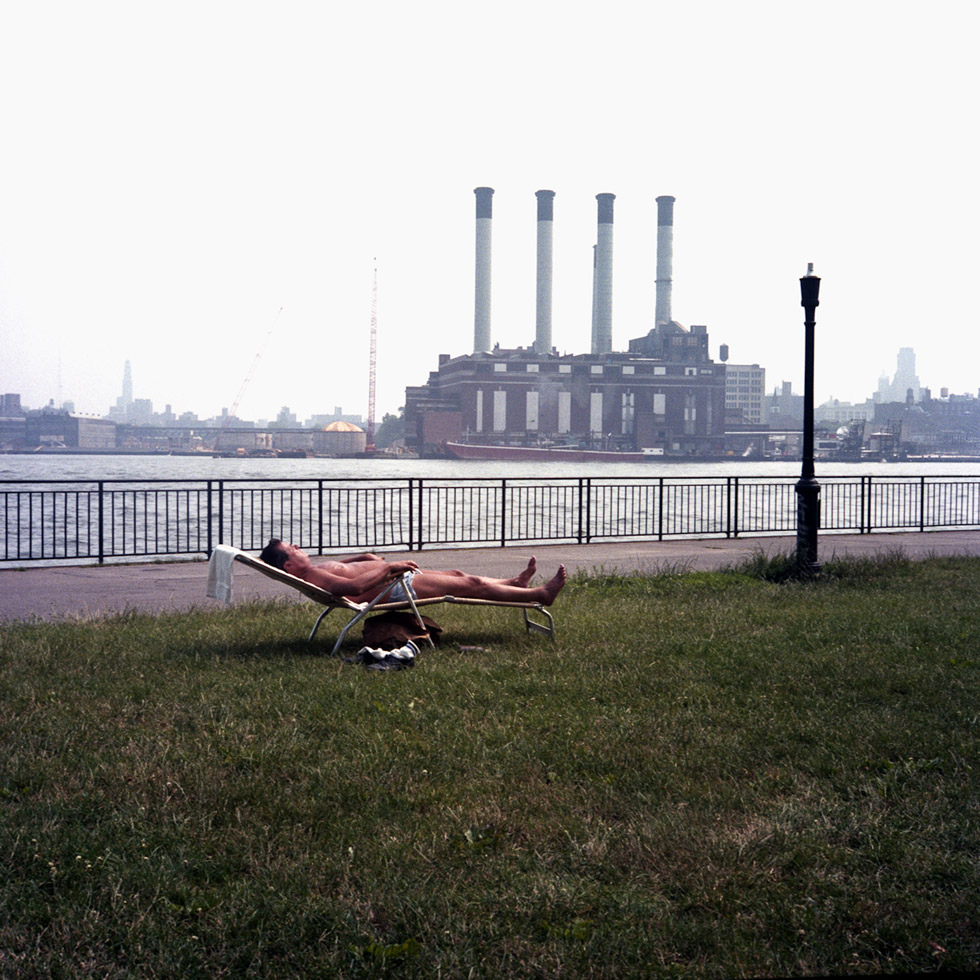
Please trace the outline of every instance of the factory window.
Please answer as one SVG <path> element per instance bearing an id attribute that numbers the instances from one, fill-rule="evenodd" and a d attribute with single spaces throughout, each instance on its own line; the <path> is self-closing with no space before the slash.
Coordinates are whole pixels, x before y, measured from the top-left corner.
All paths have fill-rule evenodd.
<path id="1" fill-rule="evenodd" d="M 558 430 L 559 434 L 567 434 L 571 429 L 571 393 L 568 391 L 560 391 L 558 399 Z"/>
<path id="2" fill-rule="evenodd" d="M 493 430 L 496 432 L 502 432 L 506 430 L 506 391 L 502 390 L 498 390 L 493 392 Z"/>
<path id="3" fill-rule="evenodd" d="M 622 369 L 623 375 L 631 375 L 635 374 L 635 367 L 632 365 L 625 365 Z"/>
<path id="4" fill-rule="evenodd" d="M 591 374 L 603 374 L 603 365 L 591 365 L 590 370 Z"/>
<path id="5" fill-rule="evenodd" d="M 537 391 L 528 391 L 526 394 L 526 410 L 525 429 L 528 431 L 537 431 L 539 424 L 539 399 Z"/>
<path id="6" fill-rule="evenodd" d="M 478 433 L 483 431 L 483 397 L 484 393 L 482 389 L 478 389 L 476 394 L 475 428 Z"/>
<path id="7" fill-rule="evenodd" d="M 693 367 L 685 367 L 684 372 L 685 376 L 693 376 L 697 374 L 697 369 Z"/>
<path id="8" fill-rule="evenodd" d="M 601 434 L 603 430 L 603 397 L 602 392 L 596 391 L 591 393 L 590 398 L 590 431 L 594 434 Z"/>
<path id="9" fill-rule="evenodd" d="M 685 434 L 691 435 L 695 434 L 696 413 L 695 398 L 694 394 L 685 394 L 684 425 Z"/>
<path id="10" fill-rule="evenodd" d="M 665 415 L 666 413 L 665 393 L 659 392 L 653 394 L 653 413 L 657 415 Z"/>
<path id="11" fill-rule="evenodd" d="M 539 364 L 535 363 L 528 363 L 526 366 L 526 371 L 530 373 L 539 373 Z"/>
<path id="12" fill-rule="evenodd" d="M 627 435 L 632 434 L 634 427 L 635 408 L 634 407 L 634 394 L 632 389 L 622 393 L 622 402 L 621 431 L 623 435 Z"/>
<path id="13" fill-rule="evenodd" d="M 666 366 L 655 366 L 653 370 L 654 375 L 666 375 Z"/>
<path id="14" fill-rule="evenodd" d="M 572 366 L 569 364 L 559 364 L 559 374 L 572 374 Z"/>
<path id="15" fill-rule="evenodd" d="M 506 363 L 498 363 L 500 362 L 494 364 L 494 372 L 507 372 L 507 367 Z"/>

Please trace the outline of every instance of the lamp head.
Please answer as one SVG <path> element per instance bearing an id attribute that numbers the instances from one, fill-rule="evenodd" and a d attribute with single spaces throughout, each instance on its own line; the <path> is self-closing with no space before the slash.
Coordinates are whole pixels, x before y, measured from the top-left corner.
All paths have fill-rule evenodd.
<path id="1" fill-rule="evenodd" d="M 806 309 L 811 312 L 819 305 L 819 298 L 820 278 L 813 274 L 813 263 L 808 263 L 808 268 L 807 275 L 800 278 L 801 294 L 801 305 Z"/>

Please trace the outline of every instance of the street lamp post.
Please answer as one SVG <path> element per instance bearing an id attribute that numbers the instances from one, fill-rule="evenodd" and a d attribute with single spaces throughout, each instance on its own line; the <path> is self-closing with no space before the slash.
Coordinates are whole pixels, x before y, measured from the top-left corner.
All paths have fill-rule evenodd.
<path id="1" fill-rule="evenodd" d="M 804 391 L 803 444 L 801 479 L 796 483 L 797 505 L 797 547 L 796 560 L 799 571 L 809 576 L 816 575 L 820 570 L 817 539 L 820 522 L 820 486 L 814 475 L 814 354 L 815 310 L 819 303 L 820 278 L 813 274 L 813 264 L 809 263 L 807 275 L 800 278 L 801 292 L 801 304 L 805 310 L 805 358 Z"/>

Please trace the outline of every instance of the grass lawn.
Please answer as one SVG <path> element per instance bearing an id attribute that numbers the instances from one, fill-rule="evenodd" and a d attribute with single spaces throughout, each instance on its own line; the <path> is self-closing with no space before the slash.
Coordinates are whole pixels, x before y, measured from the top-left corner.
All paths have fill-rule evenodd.
<path id="1" fill-rule="evenodd" d="M 576 578 L 557 602 L 558 642 L 525 635 L 516 612 L 436 607 L 446 642 L 408 671 L 380 673 L 322 655 L 338 626 L 328 618 L 315 649 L 304 642 L 315 612 L 308 604 L 258 604 L 231 610 L 2 627 L 0 653 L 0 977 L 122 978 L 317 977 L 722 977 L 970 970 L 980 965 L 980 559 L 908 561 L 894 554 L 882 560 L 831 563 L 817 583 L 778 582 L 779 560 L 719 573 Z"/>

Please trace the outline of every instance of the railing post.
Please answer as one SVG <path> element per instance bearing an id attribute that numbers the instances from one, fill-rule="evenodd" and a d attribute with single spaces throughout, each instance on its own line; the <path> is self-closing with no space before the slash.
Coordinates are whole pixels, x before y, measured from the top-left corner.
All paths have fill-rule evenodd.
<path id="1" fill-rule="evenodd" d="M 868 534 L 872 533 L 872 505 L 873 501 L 872 478 L 870 475 L 865 478 L 867 482 L 867 491 L 866 495 L 867 507 L 867 516 L 866 525 Z"/>
<path id="2" fill-rule="evenodd" d="M 739 533 L 739 508 L 740 500 L 739 477 L 733 477 L 734 501 L 734 516 L 733 537 L 737 537 Z"/>
<path id="3" fill-rule="evenodd" d="M 206 484 L 206 523 L 205 527 L 206 533 L 206 550 L 209 558 L 213 550 L 212 527 L 212 484 L 209 479 Z M 198 504 L 198 515 L 200 520 L 199 502 Z M 188 507 L 190 502 L 190 498 L 188 498 Z M 200 539 L 198 535 L 198 544 Z"/>
<path id="4" fill-rule="evenodd" d="M 225 524 L 224 519 L 224 481 L 218 481 L 218 523 L 217 532 L 218 544 L 224 544 L 223 532 Z"/>
<path id="5" fill-rule="evenodd" d="M 103 481 L 98 481 L 98 564 L 104 563 L 104 486 Z"/>
<path id="6" fill-rule="evenodd" d="M 726 477 L 726 527 L 725 534 L 726 538 L 731 538 L 731 520 L 732 516 L 731 511 L 731 477 Z"/>
<path id="7" fill-rule="evenodd" d="M 663 522 L 664 500 L 664 479 L 662 476 L 658 478 L 658 541 L 663 541 Z"/>
<path id="8" fill-rule="evenodd" d="M 414 482 L 414 478 L 408 478 L 408 548 L 410 552 L 413 550 L 414 538 Z"/>
<path id="9" fill-rule="evenodd" d="M 318 505 L 318 553 L 323 555 L 323 479 L 317 481 L 318 499 L 317 501 Z"/>
<path id="10" fill-rule="evenodd" d="M 418 492 L 418 497 L 417 518 L 418 522 L 417 529 L 417 550 L 421 551 L 424 543 L 423 538 L 423 521 L 424 499 L 424 481 L 420 478 L 417 482 Z"/>
<path id="11" fill-rule="evenodd" d="M 506 492 L 506 479 L 501 479 L 501 486 L 500 529 L 501 538 L 499 546 L 504 547 L 506 542 L 506 519 L 507 515 Z"/>
<path id="12" fill-rule="evenodd" d="M 584 503 L 584 480 L 579 477 L 578 484 L 577 521 L 577 531 L 576 538 L 579 545 L 583 544 L 584 529 L 583 525 Z"/>
<path id="13" fill-rule="evenodd" d="M 920 501 L 919 528 L 920 532 L 924 532 L 925 528 L 925 493 L 926 489 L 924 476 L 920 476 Z"/>
<path id="14" fill-rule="evenodd" d="M 585 478 L 585 543 L 590 543 L 591 539 L 591 515 L 592 509 L 591 478 Z"/>

